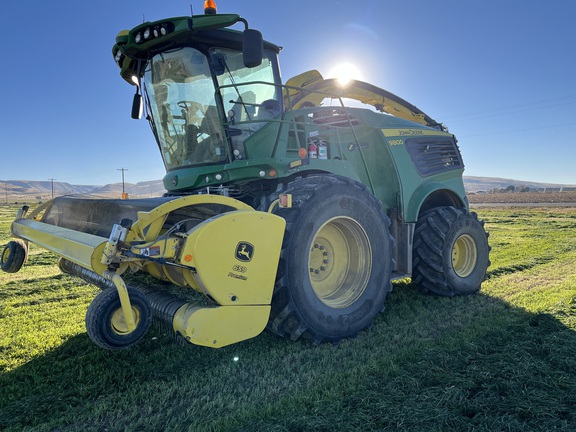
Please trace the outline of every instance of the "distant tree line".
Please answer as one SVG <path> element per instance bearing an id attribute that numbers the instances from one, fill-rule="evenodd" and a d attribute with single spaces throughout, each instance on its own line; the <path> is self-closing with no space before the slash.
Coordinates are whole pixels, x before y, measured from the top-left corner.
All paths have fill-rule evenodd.
<path id="1" fill-rule="evenodd" d="M 536 188 L 532 188 L 528 186 L 518 186 L 510 185 L 504 188 L 495 188 L 487 190 L 486 193 L 494 194 L 499 193 L 514 193 L 537 192 L 563 192 L 576 191 L 576 187 L 554 187 Z"/>
<path id="2" fill-rule="evenodd" d="M 505 188 L 494 188 L 489 190 L 488 193 L 506 193 L 525 192 L 529 192 L 531 191 L 530 187 L 526 186 L 518 186 L 510 185 Z"/>

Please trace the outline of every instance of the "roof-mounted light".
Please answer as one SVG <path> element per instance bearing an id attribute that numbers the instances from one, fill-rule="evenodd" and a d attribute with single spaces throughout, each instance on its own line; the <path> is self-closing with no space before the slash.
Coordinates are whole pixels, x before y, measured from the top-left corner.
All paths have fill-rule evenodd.
<path id="1" fill-rule="evenodd" d="M 174 31 L 174 24 L 170 22 L 166 22 L 154 25 L 153 27 L 147 27 L 142 30 L 137 32 L 134 36 L 134 42 L 137 44 L 141 44 L 150 41 L 150 40 L 164 36 Z"/>
<path id="2" fill-rule="evenodd" d="M 207 15 L 211 14 L 215 14 L 217 13 L 217 9 L 216 4 L 214 0 L 206 0 L 204 4 L 204 13 Z"/>
<path id="3" fill-rule="evenodd" d="M 123 60 L 124 55 L 123 54 L 120 50 L 119 48 L 115 55 L 115 61 L 119 67 L 121 67 Z"/>

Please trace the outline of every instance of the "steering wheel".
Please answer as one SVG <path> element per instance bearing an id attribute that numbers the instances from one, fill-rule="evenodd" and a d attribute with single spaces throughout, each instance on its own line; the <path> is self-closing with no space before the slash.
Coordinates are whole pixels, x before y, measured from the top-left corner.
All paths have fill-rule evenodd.
<path id="1" fill-rule="evenodd" d="M 188 110 L 192 110 L 204 112 L 203 111 L 204 108 L 203 105 L 195 101 L 181 100 L 183 101 L 178 101 L 177 104 L 180 108 Z"/>

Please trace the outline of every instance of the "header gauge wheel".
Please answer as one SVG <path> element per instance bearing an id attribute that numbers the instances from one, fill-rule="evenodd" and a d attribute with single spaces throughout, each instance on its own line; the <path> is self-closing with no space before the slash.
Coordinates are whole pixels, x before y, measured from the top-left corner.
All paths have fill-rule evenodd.
<path id="1" fill-rule="evenodd" d="M 89 336 L 95 344 L 102 348 L 113 350 L 128 348 L 141 340 L 148 330 L 152 321 L 152 314 L 149 302 L 142 292 L 134 288 L 128 288 L 128 293 L 136 326 L 134 330 L 130 331 L 127 326 L 121 306 L 119 295 L 116 289 L 107 289 L 99 293 L 88 307 L 85 320 L 87 332 Z"/>
<path id="2" fill-rule="evenodd" d="M 471 294 L 478 291 L 486 277 L 486 271 L 490 264 L 489 257 L 490 247 L 488 243 L 488 235 L 484 229 L 484 223 L 478 220 L 477 215 L 464 209 L 458 209 L 451 207 L 441 207 L 427 211 L 419 217 L 414 235 L 413 260 L 413 282 L 424 290 L 447 296 Z"/>
<path id="3" fill-rule="evenodd" d="M 17 239 L 9 242 L 4 248 L 2 252 L 0 265 L 2 270 L 9 273 L 15 273 L 19 271 L 26 260 L 27 256 L 27 246 L 25 242 L 21 240 Z"/>

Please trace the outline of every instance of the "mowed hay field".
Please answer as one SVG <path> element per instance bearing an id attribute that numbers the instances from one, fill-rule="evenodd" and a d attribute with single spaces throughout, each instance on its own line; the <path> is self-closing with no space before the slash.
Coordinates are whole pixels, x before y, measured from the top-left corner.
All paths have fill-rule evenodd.
<path id="1" fill-rule="evenodd" d="M 218 350 L 177 343 L 160 328 L 153 328 L 141 343 L 127 351 L 111 352 L 97 348 L 89 339 L 84 328 L 84 313 L 98 289 L 58 270 L 55 256 L 32 246 L 28 264 L 17 274 L 0 273 L 0 430 L 15 431 L 473 431 L 576 431 L 576 208 L 477 208 L 490 234 L 492 266 L 480 293 L 468 297 L 446 298 L 421 293 L 407 280 L 395 282 L 384 312 L 377 317 L 373 326 L 353 339 L 314 347 L 309 342 L 284 340 L 267 331 L 251 340 Z M 0 244 L 9 241 L 9 224 L 17 208 L 0 207 Z"/>
<path id="2" fill-rule="evenodd" d="M 494 203 L 503 204 L 539 204 L 543 205 L 548 204 L 556 204 L 561 203 L 576 206 L 576 191 L 564 191 L 562 192 L 526 192 L 504 193 L 473 193 L 468 195 L 469 202 L 473 205 L 476 204 Z"/>

